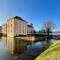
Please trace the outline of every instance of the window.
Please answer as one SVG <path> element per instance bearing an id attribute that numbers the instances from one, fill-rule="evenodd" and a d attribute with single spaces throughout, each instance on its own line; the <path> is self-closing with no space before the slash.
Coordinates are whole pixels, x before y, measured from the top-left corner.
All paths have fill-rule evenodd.
<path id="1" fill-rule="evenodd" d="M 12 23 L 11 26 L 12 28 Z"/>
<path id="2" fill-rule="evenodd" d="M 12 30 L 11 28 L 11 32 L 12 34 Z"/>

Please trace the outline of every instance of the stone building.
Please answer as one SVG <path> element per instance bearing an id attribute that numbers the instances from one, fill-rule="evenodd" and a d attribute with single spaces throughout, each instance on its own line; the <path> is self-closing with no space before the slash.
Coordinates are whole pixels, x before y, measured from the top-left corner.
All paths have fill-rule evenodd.
<path id="1" fill-rule="evenodd" d="M 27 35 L 27 22 L 20 17 L 16 16 L 12 18 L 7 21 L 7 36 L 14 36 L 23 35 Z"/>
<path id="2" fill-rule="evenodd" d="M 12 37 L 22 35 L 26 35 L 33 32 L 33 28 L 32 24 L 29 24 L 24 20 L 20 17 L 16 16 L 12 18 L 8 20 L 7 20 L 6 24 L 3 24 L 2 27 L 2 32 L 5 34 L 7 34 L 7 36 L 11 37 L 10 36 Z"/>
<path id="3" fill-rule="evenodd" d="M 24 35 L 24 36 L 31 32 L 32 32 L 33 29 L 31 25 L 27 25 L 29 24 L 23 19 L 20 17 L 16 16 L 12 18 L 11 18 L 8 20 L 7 20 L 6 24 L 3 24 L 2 29 L 3 34 L 6 34 L 6 37 L 3 37 L 3 41 L 5 46 L 6 46 L 8 50 L 11 54 L 15 54 L 17 52 L 23 51 L 22 52 L 26 49 L 25 46 L 26 44 L 23 40 L 23 42 L 19 40 L 15 39 L 15 36 Z"/>
<path id="4" fill-rule="evenodd" d="M 27 27 L 27 34 L 29 34 L 33 33 L 34 29 L 32 24 L 28 24 Z"/>

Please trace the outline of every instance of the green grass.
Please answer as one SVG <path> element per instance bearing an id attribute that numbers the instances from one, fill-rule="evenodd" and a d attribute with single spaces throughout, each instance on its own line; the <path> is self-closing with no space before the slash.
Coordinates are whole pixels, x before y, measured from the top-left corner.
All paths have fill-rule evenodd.
<path id="1" fill-rule="evenodd" d="M 22 40 L 29 41 L 33 41 L 37 42 L 38 41 L 42 41 L 46 39 L 46 36 L 42 37 L 44 36 L 40 37 L 39 35 L 39 37 L 31 36 L 21 36 L 23 37 L 20 36 L 15 38 L 17 38 L 17 40 Z"/>
<path id="2" fill-rule="evenodd" d="M 32 37 L 16 37 L 18 41 L 19 40 L 23 40 L 28 41 L 32 41 Z"/>
<path id="3" fill-rule="evenodd" d="M 48 54 L 49 56 L 49 52 L 50 53 L 53 51 L 59 50 L 60 52 L 60 40 L 57 41 L 51 46 L 46 50 L 38 56 L 35 60 L 44 60 L 44 56 L 45 58 Z"/>

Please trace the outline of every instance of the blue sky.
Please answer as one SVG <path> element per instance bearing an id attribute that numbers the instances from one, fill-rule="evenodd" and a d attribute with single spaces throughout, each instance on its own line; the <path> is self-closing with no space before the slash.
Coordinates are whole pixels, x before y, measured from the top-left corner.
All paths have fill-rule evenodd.
<path id="1" fill-rule="evenodd" d="M 12 17 L 18 15 L 16 16 L 20 16 L 24 19 L 30 23 L 33 23 L 35 29 L 37 30 L 41 29 L 44 22 L 49 20 L 50 21 L 51 20 L 55 25 L 56 23 L 56 30 L 60 30 L 60 0 L 0 0 L 0 25 L 1 25 L 6 22 L 6 20 Z"/>

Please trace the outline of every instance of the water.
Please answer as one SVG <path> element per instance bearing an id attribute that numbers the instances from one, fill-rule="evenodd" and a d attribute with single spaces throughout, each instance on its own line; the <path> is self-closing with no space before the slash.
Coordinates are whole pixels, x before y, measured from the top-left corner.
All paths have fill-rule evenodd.
<path id="1" fill-rule="evenodd" d="M 27 46 L 27 53 L 28 55 L 37 56 L 48 48 L 48 44 L 49 46 L 55 43 L 57 41 L 54 39 L 48 40 L 50 42 L 48 43 L 45 41 L 42 42 L 40 41 L 40 42 L 37 42 L 35 44 L 32 45 L 29 45 Z M 50 44 L 50 45 L 49 45 Z"/>
<path id="2" fill-rule="evenodd" d="M 17 60 L 33 60 L 41 53 L 45 50 L 45 48 L 42 42 L 37 42 L 37 43 L 30 45 L 27 46 L 27 50 L 18 57 Z"/>
<path id="3" fill-rule="evenodd" d="M 44 51 L 45 49 L 42 42 L 38 42 L 32 45 L 27 46 L 27 51 L 28 51 L 30 55 L 37 55 Z"/>
<path id="4" fill-rule="evenodd" d="M 11 55 L 7 52 L 6 48 L 4 47 L 2 42 L 0 40 L 0 60 L 13 60 Z"/>
<path id="5" fill-rule="evenodd" d="M 38 54 L 42 53 L 46 48 L 45 48 L 47 45 L 46 41 L 43 42 L 36 42 L 35 44 L 32 45 L 29 45 L 27 46 L 27 50 L 25 52 L 19 55 L 19 57 L 18 56 L 16 60 L 23 60 L 24 59 L 24 60 L 33 60 L 34 59 L 33 57 L 36 57 Z M 0 41 L 0 60 L 13 60 L 11 55 L 8 53 L 7 49 L 4 47 L 3 43 Z M 57 40 L 51 39 L 51 40 L 49 40 L 49 43 L 52 44 Z M 34 56 L 32 57 L 32 56 Z M 0 39 L 1 40 L 1 39 Z"/>
<path id="6" fill-rule="evenodd" d="M 48 39 L 48 44 L 52 45 L 53 44 L 57 41 L 54 39 L 50 39 L 49 41 Z"/>
<path id="7" fill-rule="evenodd" d="M 46 49 L 45 47 L 45 45 L 46 47 L 45 42 L 37 42 L 37 43 L 30 45 L 27 46 L 27 50 L 18 57 L 17 60 L 33 60 L 41 53 Z"/>

